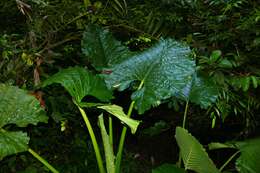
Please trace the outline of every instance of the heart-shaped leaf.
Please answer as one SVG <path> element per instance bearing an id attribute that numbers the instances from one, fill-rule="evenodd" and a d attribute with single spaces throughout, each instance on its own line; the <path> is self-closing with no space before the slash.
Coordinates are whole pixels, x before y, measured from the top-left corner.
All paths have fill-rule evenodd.
<path id="1" fill-rule="evenodd" d="M 136 120 L 135 120 L 129 117 L 123 112 L 123 108 L 117 105 L 105 105 L 103 106 L 98 106 L 98 108 L 102 109 L 108 112 L 116 117 L 124 123 L 131 128 L 131 132 L 134 134 L 136 132 L 138 125 L 139 127 L 140 121 Z"/>
<path id="2" fill-rule="evenodd" d="M 102 101 L 109 101 L 112 97 L 112 91 L 108 90 L 104 82 L 99 76 L 95 75 L 83 68 L 79 67 L 69 67 L 71 68 L 64 69 L 45 80 L 42 86 L 44 87 L 55 83 L 61 84 L 70 94 L 75 100 L 79 104 L 83 98 L 88 95 L 94 96 L 95 97 Z"/>
<path id="3" fill-rule="evenodd" d="M 128 48 L 122 45 L 121 42 L 117 41 L 109 31 L 97 26 L 98 25 L 89 25 L 86 30 L 83 34 L 83 37 L 81 45 L 82 45 L 82 51 L 97 70 L 99 70 L 105 67 L 111 66 L 113 64 L 117 64 L 133 55 L 133 53 L 128 50 Z"/>
<path id="4" fill-rule="evenodd" d="M 153 105 L 157 105 L 162 99 L 166 99 L 173 96 L 181 90 L 191 80 L 193 75 L 195 72 L 195 62 L 189 57 L 190 51 L 189 47 L 186 46 L 181 43 L 171 39 L 164 40 L 162 39 L 155 45 L 147 50 L 124 61 L 118 64 L 114 65 L 109 69 L 113 72 L 109 75 L 105 75 L 105 80 L 109 88 L 118 88 L 122 90 L 128 87 L 131 82 L 138 81 L 143 83 L 143 87 L 139 90 L 135 91 L 132 95 L 132 100 L 136 101 L 136 107 L 139 113 L 142 113 L 147 110 Z"/>

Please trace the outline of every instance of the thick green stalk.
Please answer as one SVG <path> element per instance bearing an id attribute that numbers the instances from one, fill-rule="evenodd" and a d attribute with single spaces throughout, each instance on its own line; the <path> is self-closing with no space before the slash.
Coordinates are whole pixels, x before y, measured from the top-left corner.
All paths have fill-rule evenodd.
<path id="1" fill-rule="evenodd" d="M 109 140 L 111 145 L 113 146 L 113 125 L 112 118 L 113 117 L 109 116 Z"/>
<path id="2" fill-rule="evenodd" d="M 188 109 L 189 103 L 189 101 L 186 101 L 185 109 L 184 114 L 183 123 L 182 124 L 182 128 L 185 128 L 186 121 Z M 181 152 L 179 152 L 179 158 L 177 164 L 178 167 L 181 167 Z"/>
<path id="3" fill-rule="evenodd" d="M 116 173 L 120 173 L 120 169 L 121 165 L 122 155 L 124 144 L 125 139 L 127 130 L 127 127 L 123 127 L 123 128 L 120 139 L 118 150 L 116 158 Z M 127 115 L 129 117 L 131 117 L 132 112 L 134 107 L 135 101 L 132 101 L 129 107 Z M 143 79 L 139 85 L 137 90 L 140 90 L 142 87 L 144 83 L 144 81 Z"/>
<path id="4" fill-rule="evenodd" d="M 29 154 L 30 153 L 38 160 L 44 165 L 53 173 L 59 173 L 59 171 L 58 171 L 44 159 L 33 150 L 30 148 L 28 150 Z"/>
<path id="5" fill-rule="evenodd" d="M 79 109 L 84 120 L 87 128 L 89 132 L 92 142 L 96 157 L 96 158 L 98 165 L 98 166 L 100 173 L 105 173 L 105 169 L 103 164 L 102 159 L 99 148 L 94 132 L 87 116 L 84 110 L 78 106 L 78 110 Z"/>
<path id="6" fill-rule="evenodd" d="M 185 128 L 186 121 L 188 109 L 189 103 L 189 101 L 187 101 L 185 107 L 184 117 L 183 121 L 182 128 Z"/>

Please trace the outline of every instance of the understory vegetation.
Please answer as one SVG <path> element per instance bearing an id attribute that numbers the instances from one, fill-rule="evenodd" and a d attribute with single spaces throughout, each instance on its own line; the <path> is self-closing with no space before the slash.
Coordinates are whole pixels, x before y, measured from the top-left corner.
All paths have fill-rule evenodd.
<path id="1" fill-rule="evenodd" d="M 260 73 L 260 2 L 251 0 L 110 0 L 0 0 L 0 11 L 0 173 L 84 173 L 186 173 L 190 172 L 203 173 L 260 173 L 260 101 L 259 97 Z"/>

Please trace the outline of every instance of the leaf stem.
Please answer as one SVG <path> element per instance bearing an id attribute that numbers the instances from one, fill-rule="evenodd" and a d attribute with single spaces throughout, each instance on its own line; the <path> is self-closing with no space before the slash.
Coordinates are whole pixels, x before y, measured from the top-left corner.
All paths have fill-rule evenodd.
<path id="1" fill-rule="evenodd" d="M 123 127 L 123 128 L 120 139 L 118 150 L 116 158 L 116 173 L 120 173 L 120 169 L 122 157 L 122 155 L 124 144 L 125 139 L 127 130 L 127 127 Z M 132 101 L 129 107 L 127 115 L 129 117 L 131 117 L 132 112 L 134 107 L 135 101 Z M 139 85 L 137 90 L 140 90 L 143 86 L 144 84 L 144 80 L 142 80 Z"/>
<path id="2" fill-rule="evenodd" d="M 97 141 L 93 130 L 89 120 L 85 112 L 82 108 L 78 106 L 78 110 L 79 109 L 84 120 L 87 128 L 89 132 L 92 142 L 96 157 L 96 158 L 98 165 L 98 166 L 100 173 L 105 173 L 105 169 L 103 164 L 102 159 Z"/>
<path id="3" fill-rule="evenodd" d="M 182 127 L 185 128 L 186 121 L 188 109 L 189 103 L 189 101 L 186 101 L 185 109 L 184 113 L 184 117 Z"/>
<path id="4" fill-rule="evenodd" d="M 43 158 L 33 150 L 30 148 L 29 147 L 28 152 L 31 154 L 44 165 L 52 172 L 55 173 L 59 173 L 59 171 L 58 171 L 50 164 Z"/>
<path id="5" fill-rule="evenodd" d="M 223 164 L 219 170 L 221 173 L 222 171 L 232 160 L 236 155 L 240 153 L 240 151 L 235 152 L 224 164 Z"/>
<path id="6" fill-rule="evenodd" d="M 113 117 L 109 116 L 109 141 L 112 146 L 113 146 L 113 123 L 112 118 Z"/>
<path id="7" fill-rule="evenodd" d="M 182 123 L 182 127 L 185 128 L 186 120 L 188 111 L 189 101 L 186 101 L 185 109 L 184 114 L 183 122 Z M 180 168 L 181 168 L 181 150 L 179 153 L 179 157 L 178 161 L 176 165 Z"/>

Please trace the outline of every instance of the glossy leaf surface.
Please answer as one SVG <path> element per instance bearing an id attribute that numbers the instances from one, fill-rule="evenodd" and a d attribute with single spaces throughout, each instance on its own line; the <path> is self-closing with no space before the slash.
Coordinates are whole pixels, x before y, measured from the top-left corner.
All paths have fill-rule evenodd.
<path id="1" fill-rule="evenodd" d="M 174 95 L 180 91 L 192 78 L 192 76 L 195 72 L 195 63 L 189 56 L 190 52 L 190 48 L 172 39 L 163 40 L 162 38 L 157 44 L 143 52 L 140 53 L 120 63 L 113 66 L 109 69 L 113 72 L 109 75 L 105 75 L 105 80 L 109 88 L 118 88 L 122 90 L 126 89 L 129 85 L 131 83 L 135 81 L 143 83 L 143 87 L 139 90 L 134 92 L 132 95 L 132 100 L 136 101 L 136 108 L 140 114 L 149 109 L 154 105 L 158 105 L 162 99 L 166 99 Z"/>
<path id="2" fill-rule="evenodd" d="M 29 138 L 26 133 L 18 131 L 19 132 L 12 132 L 4 130 L 4 126 L 10 124 L 14 124 L 20 127 L 25 127 L 29 124 L 35 125 L 39 122 L 47 122 L 48 118 L 45 114 L 45 111 L 41 108 L 40 103 L 34 96 L 30 95 L 25 91 L 14 86 L 4 85 L 6 84 L 0 84 L 0 143 L 0 161 L 4 157 L 8 155 L 14 154 L 25 151 L 28 149 Z"/>
<path id="3" fill-rule="evenodd" d="M 0 84 L 0 128 L 8 124 L 15 124 L 20 127 L 25 127 L 29 124 L 31 124 L 35 125 L 39 122 L 47 122 L 48 117 L 45 115 L 45 111 L 41 108 L 40 103 L 36 98 L 31 95 L 30 95 L 25 91 L 17 87 L 5 85 L 6 84 Z"/>
<path id="4" fill-rule="evenodd" d="M 61 84 L 70 94 L 76 101 L 78 103 L 80 103 L 83 98 L 88 95 L 94 96 L 95 97 L 102 101 L 109 101 L 112 97 L 112 92 L 107 89 L 105 84 L 103 80 L 98 76 L 95 75 L 91 73 L 85 69 L 80 67 L 69 67 L 71 68 L 64 69 L 45 80 L 43 84 L 43 87 L 56 83 Z"/>
<path id="5" fill-rule="evenodd" d="M 187 85 L 183 88 L 181 92 L 177 94 L 177 97 L 179 97 L 185 100 L 199 105 L 203 108 L 206 108 L 216 101 L 216 100 L 218 96 L 218 89 L 215 83 L 212 82 L 209 77 L 198 76 L 197 74 L 194 74 L 193 79 L 187 83 Z"/>
<path id="6" fill-rule="evenodd" d="M 209 157 L 202 145 L 198 142 L 196 138 L 195 138 L 190 134 L 189 134 L 187 130 L 180 127 L 177 127 L 175 137 L 177 141 L 178 146 L 179 146 L 182 159 L 186 170 L 192 170 L 198 173 L 219 173 L 218 169 L 216 167 L 212 161 Z"/>
<path id="7" fill-rule="evenodd" d="M 97 70 L 110 66 L 114 64 L 117 64 L 126 59 L 130 56 L 134 54 L 128 50 L 128 48 L 122 45 L 121 42 L 117 41 L 109 31 L 95 25 L 89 25 L 83 35 L 82 44 L 81 42 L 82 48 L 82 52 L 87 56 L 89 60 Z"/>

